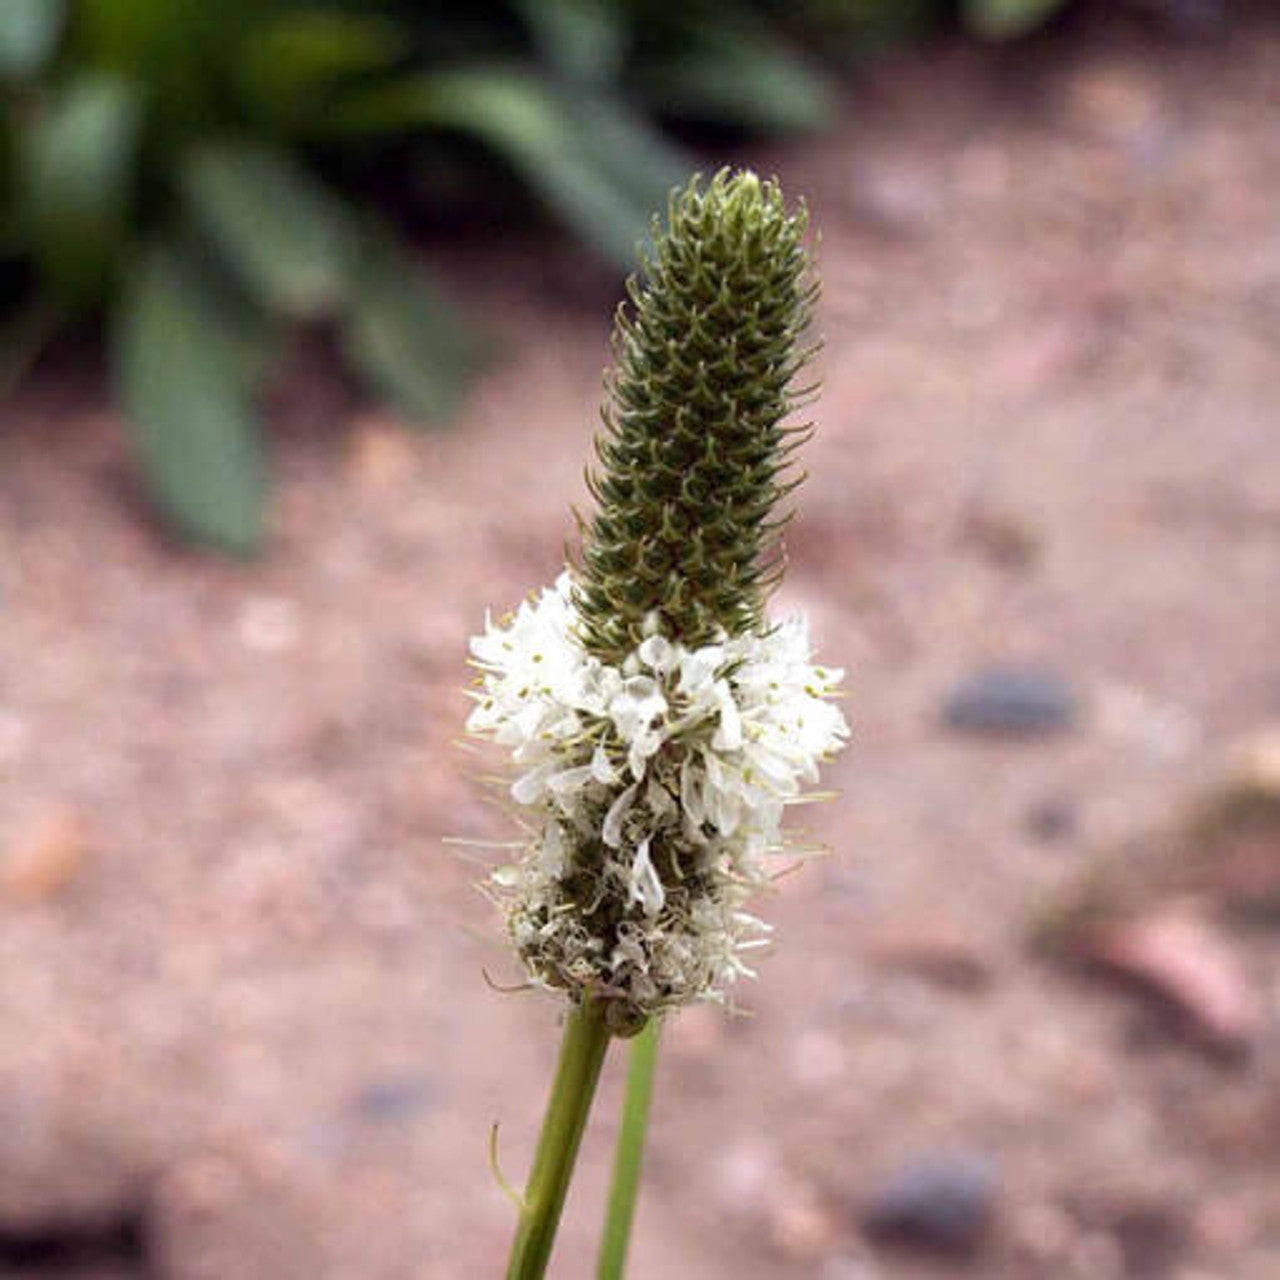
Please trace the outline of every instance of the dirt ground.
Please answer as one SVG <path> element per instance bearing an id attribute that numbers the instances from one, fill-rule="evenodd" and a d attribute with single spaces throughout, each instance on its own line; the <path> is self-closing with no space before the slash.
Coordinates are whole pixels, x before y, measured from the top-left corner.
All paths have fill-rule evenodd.
<path id="1" fill-rule="evenodd" d="M 1280 932 L 1212 928 L 1250 1015 L 1245 1053 L 1212 1054 L 1141 999 L 1041 958 L 1028 941 L 1039 916 L 1113 849 L 1154 840 L 1227 767 L 1237 744 L 1280 723 L 1280 26 L 1262 20 L 1181 40 L 1116 25 L 996 56 L 948 46 L 893 56 L 860 76 L 832 136 L 752 158 L 807 197 L 822 238 L 826 386 L 780 605 L 808 609 L 825 659 L 848 667 L 854 745 L 830 773 L 839 801 L 804 813 L 835 854 L 786 881 L 765 908 L 778 948 L 743 998 L 750 1018 L 695 1009 L 668 1027 L 631 1274 L 650 1280 L 903 1280 L 948 1276 L 1259 1280 L 1280 1275 Z M 496 1120 L 509 1176 L 526 1169 L 558 1036 L 553 1003 L 486 987 L 516 978 L 473 865 L 442 837 L 505 834 L 473 785 L 474 761 L 459 749 L 465 645 L 487 605 L 506 605 L 556 574 L 597 406 L 613 292 L 562 248 L 529 242 L 492 252 L 440 247 L 453 294 L 494 330 L 501 354 L 451 430 L 409 435 L 382 411 L 354 406 L 322 360 L 304 350 L 276 408 L 276 537 L 269 557 L 244 567 L 168 546 L 140 513 L 120 432 L 97 381 L 76 362 L 54 361 L 7 411 L 0 437 L 0 1195 L 0 1275 L 165 1280 L 447 1280 L 500 1274 L 513 1216 L 486 1168 L 486 1134 Z M 966 1258 L 869 1236 L 866 1211 L 903 1161 L 981 1161 L 991 1206 Z M 945 728 L 941 712 L 957 681 L 992 663 L 1034 664 L 1071 688 L 1077 718 L 1058 734 L 1014 740 Z M 566 1280 L 589 1276 L 621 1072 L 612 1061 L 553 1270 Z"/>

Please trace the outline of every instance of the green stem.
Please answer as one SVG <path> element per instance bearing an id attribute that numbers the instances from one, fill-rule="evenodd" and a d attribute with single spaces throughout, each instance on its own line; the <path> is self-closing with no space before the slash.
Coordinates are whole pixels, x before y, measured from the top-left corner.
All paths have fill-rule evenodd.
<path id="1" fill-rule="evenodd" d="M 618 1138 L 612 1182 L 597 1270 L 597 1280 L 621 1280 L 624 1273 L 631 1229 L 635 1211 L 659 1040 L 659 1020 L 652 1017 L 633 1042 L 630 1051 L 621 1127 Z"/>
<path id="2" fill-rule="evenodd" d="M 589 1004 L 571 1010 L 566 1021 L 557 1068 L 518 1223 L 507 1272 L 507 1280 L 539 1280 L 544 1275 L 608 1043 L 611 1035 L 598 1008 Z"/>

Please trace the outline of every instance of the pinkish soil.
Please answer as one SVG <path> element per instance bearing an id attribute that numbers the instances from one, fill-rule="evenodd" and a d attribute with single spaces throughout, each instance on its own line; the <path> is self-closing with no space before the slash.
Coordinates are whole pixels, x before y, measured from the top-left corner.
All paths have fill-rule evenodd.
<path id="1" fill-rule="evenodd" d="M 766 910 L 779 939 L 738 1021 L 695 1009 L 668 1028 L 632 1275 L 649 1278 L 1163 1277 L 1256 1280 L 1279 1275 L 1280 934 L 1230 935 L 1262 1020 L 1248 1058 L 1224 1064 L 1166 1028 L 1142 1002 L 1037 960 L 1026 940 L 1043 902 L 1077 882 L 1091 856 L 1158 827 L 1196 794 L 1236 741 L 1280 719 L 1280 217 L 1280 30 L 1263 20 L 1183 45 L 1110 28 L 995 59 L 948 48 L 894 57 L 861 77 L 841 126 L 821 142 L 755 158 L 808 198 L 822 236 L 826 386 L 782 603 L 809 610 L 824 656 L 848 667 L 855 745 L 831 772 L 840 800 L 806 813 L 835 856 L 786 881 Z M 120 430 L 98 386 L 47 367 L 7 414 L 0 455 L 0 852 L 21 863 L 0 906 L 0 1237 L 137 1210 L 152 1233 L 150 1275 L 183 1280 L 428 1280 L 500 1274 L 513 1216 L 486 1169 L 486 1133 L 499 1120 L 508 1174 L 526 1168 L 557 1039 L 554 1003 L 485 986 L 516 978 L 472 865 L 443 836 L 502 837 L 503 819 L 481 805 L 459 737 L 466 642 L 488 604 L 506 605 L 556 573 L 594 422 L 611 297 L 562 282 L 563 251 L 526 245 L 445 263 L 456 292 L 496 329 L 504 352 L 449 432 L 403 435 L 384 412 L 354 412 L 319 367 L 280 398 L 275 544 L 260 564 L 221 564 L 168 546 L 138 514 Z M 966 1266 L 864 1239 L 858 1207 L 906 1155 L 957 1146 L 988 1154 L 1000 1171 L 995 1217 L 980 1255 Z M 1082 722 L 1052 741 L 976 742 L 940 728 L 939 705 L 960 675 L 994 659 L 1057 669 L 1082 696 Z M 617 1108 L 619 1054 L 585 1151 L 554 1274 L 587 1277 Z M 1027 813 L 1047 800 L 1070 806 L 1075 828 L 1050 845 L 1030 835 Z M 73 1274 L 133 1275 L 127 1259 Z"/>

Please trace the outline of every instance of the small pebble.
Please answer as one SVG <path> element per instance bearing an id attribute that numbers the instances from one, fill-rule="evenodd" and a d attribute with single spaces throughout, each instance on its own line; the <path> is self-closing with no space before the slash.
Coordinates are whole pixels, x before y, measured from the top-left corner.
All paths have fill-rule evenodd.
<path id="1" fill-rule="evenodd" d="M 912 975 L 937 987 L 966 991 L 976 991 L 989 986 L 994 978 L 994 968 L 991 958 L 971 929 L 935 913 L 904 918 L 870 934 L 865 944 L 866 956 L 878 969 Z"/>
<path id="2" fill-rule="evenodd" d="M 1078 713 L 1077 700 L 1065 682 L 1050 670 L 1018 667 L 991 667 L 972 673 L 955 687 L 944 704 L 943 717 L 947 726 L 958 731 L 996 736 L 1023 737 L 1047 735 L 1063 731 L 1073 725 Z"/>
<path id="3" fill-rule="evenodd" d="M 14 902 L 31 903 L 51 898 L 62 892 L 76 876 L 82 865 L 85 845 L 84 828 L 78 814 L 67 808 L 54 808 L 43 813 L 25 830 L 17 834 L 0 868 L 0 896 Z"/>
<path id="4" fill-rule="evenodd" d="M 349 437 L 345 462 L 348 475 L 358 485 L 372 489 L 384 489 L 398 484 L 411 474 L 416 463 L 414 442 L 402 427 L 379 416 L 363 418 L 354 425 Z"/>
<path id="5" fill-rule="evenodd" d="M 864 1211 L 863 1222 L 868 1234 L 874 1239 L 956 1255 L 976 1253 L 991 1222 L 998 1188 L 998 1177 L 993 1163 L 982 1154 L 962 1150 L 921 1155 L 900 1166 L 872 1195 Z"/>
<path id="6" fill-rule="evenodd" d="M 389 1122 L 401 1120 L 413 1112 L 419 1110 L 430 1101 L 431 1089 L 424 1080 L 411 1078 L 397 1078 L 374 1081 L 361 1089 L 355 1101 L 356 1108 L 364 1119 L 374 1122 Z"/>
<path id="7" fill-rule="evenodd" d="M 830 1253 L 837 1235 L 835 1222 L 822 1206 L 812 1189 L 802 1185 L 785 1183 L 777 1189 L 769 1204 L 767 1216 L 770 1243 L 781 1255 L 799 1263 L 814 1263 Z"/>
<path id="8" fill-rule="evenodd" d="M 1238 748 L 1234 754 L 1232 776 L 1231 780 L 1237 787 L 1280 798 L 1280 727 L 1270 726 L 1256 734 Z"/>
<path id="9" fill-rule="evenodd" d="M 1026 829 L 1033 838 L 1042 844 L 1056 844 L 1071 839 L 1077 832 L 1077 814 L 1072 802 L 1064 798 L 1050 797 L 1034 803 L 1026 813 Z"/>
<path id="10" fill-rule="evenodd" d="M 299 638 L 300 626 L 297 607 L 289 600 L 278 597 L 259 597 L 248 601 L 243 607 L 238 624 L 240 639 L 245 648 L 257 653 L 274 654 L 286 652 L 294 648 Z"/>
<path id="11" fill-rule="evenodd" d="M 776 1152 L 759 1141 L 747 1141 L 728 1148 L 719 1156 L 716 1183 L 717 1195 L 723 1210 L 747 1222 L 760 1214 L 774 1187 L 778 1185 L 783 1175 Z"/>
<path id="12" fill-rule="evenodd" d="M 1086 931 L 1077 942 L 1079 955 L 1154 995 L 1179 1012 L 1188 1030 L 1208 1048 L 1223 1055 L 1236 1056 L 1247 1053 L 1262 1029 L 1263 1014 L 1246 967 L 1233 939 L 1193 903 L 1173 902 L 1141 916 L 1114 921 Z"/>
<path id="13" fill-rule="evenodd" d="M 1152 762 L 1164 762 L 1184 758 L 1197 746 L 1202 736 L 1200 725 L 1190 711 L 1174 704 L 1158 702 L 1140 689 L 1125 685 L 1111 685 L 1100 690 L 1098 698 L 1098 724 L 1103 734 L 1129 744 L 1143 752 Z"/>

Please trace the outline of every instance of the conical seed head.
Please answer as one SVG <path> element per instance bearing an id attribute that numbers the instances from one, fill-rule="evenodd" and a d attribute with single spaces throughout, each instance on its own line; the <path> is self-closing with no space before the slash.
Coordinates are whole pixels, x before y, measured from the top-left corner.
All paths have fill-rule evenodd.
<path id="1" fill-rule="evenodd" d="M 789 438 L 801 430 L 785 422 L 802 395 L 793 389 L 794 378 L 813 352 L 802 344 L 816 294 L 804 241 L 805 210 L 788 211 L 779 186 L 750 172 L 721 171 L 705 187 L 697 177 L 670 200 L 666 225 L 655 224 L 655 250 L 628 288 L 631 306 L 620 308 L 614 335 L 615 368 L 607 377 L 602 430 L 595 441 L 599 465 L 588 478 L 599 508 L 586 525 L 575 596 L 586 649 L 607 662 L 618 662 L 640 643 L 652 618 L 663 633 L 692 647 L 759 627 L 766 591 L 776 575 L 780 502 L 788 490 Z"/>

